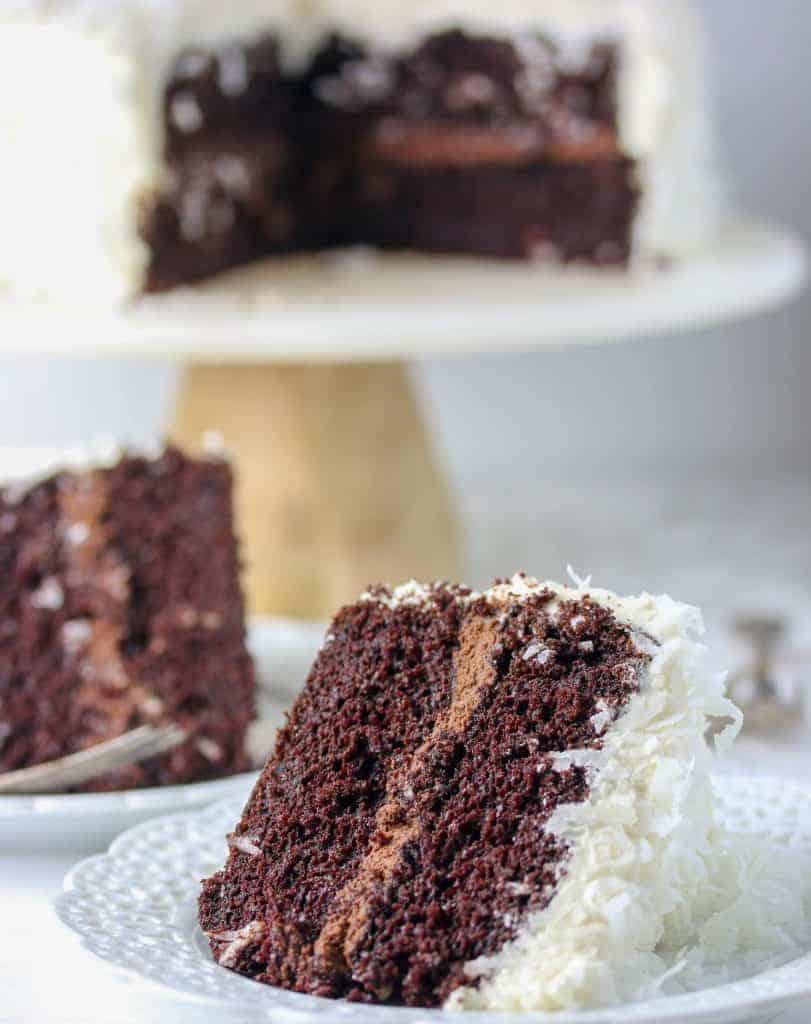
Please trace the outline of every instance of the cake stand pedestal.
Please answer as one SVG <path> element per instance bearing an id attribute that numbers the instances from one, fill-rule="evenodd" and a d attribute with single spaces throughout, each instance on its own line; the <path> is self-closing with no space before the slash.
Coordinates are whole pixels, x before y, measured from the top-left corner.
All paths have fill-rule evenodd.
<path id="1" fill-rule="evenodd" d="M 228 274 L 201 286 L 141 300 L 124 310 L 102 312 L 0 300 L 0 350 L 177 359 L 186 364 L 172 428 L 173 437 L 193 447 L 206 430 L 218 430 L 238 461 L 238 505 L 252 611 L 321 618 L 375 579 L 459 577 L 457 530 L 444 482 L 409 379 L 408 361 L 427 356 L 548 348 L 682 332 L 777 308 L 801 286 L 806 274 L 805 250 L 798 240 L 776 227 L 741 220 L 730 223 L 710 248 L 670 269 L 630 273 L 539 270 L 537 266 L 393 256 L 372 260 L 363 252 L 269 263 Z M 471 410 L 471 416 L 488 417 L 487 408 Z"/>
<path id="2" fill-rule="evenodd" d="M 247 545 L 246 584 L 253 609 L 303 617 L 326 617 L 351 596 L 378 579 L 400 579 L 404 574 L 420 578 L 458 578 L 460 569 L 456 527 L 443 477 L 437 469 L 407 367 L 399 362 L 384 363 L 288 365 L 189 365 L 182 378 L 171 436 L 185 447 L 195 449 L 205 431 L 214 425 L 237 456 L 239 524 Z"/>

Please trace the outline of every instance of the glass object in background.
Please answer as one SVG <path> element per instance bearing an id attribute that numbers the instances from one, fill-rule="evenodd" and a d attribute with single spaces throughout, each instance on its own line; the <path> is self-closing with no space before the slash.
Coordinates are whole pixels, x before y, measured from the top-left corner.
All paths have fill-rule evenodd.
<path id="1" fill-rule="evenodd" d="M 732 670 L 729 680 L 729 695 L 744 713 L 744 730 L 748 733 L 775 738 L 805 726 L 805 675 L 811 661 L 811 654 L 793 652 L 786 647 L 787 621 L 776 616 L 747 614 L 740 614 L 733 620 L 732 627 L 741 655 L 738 666 Z"/>

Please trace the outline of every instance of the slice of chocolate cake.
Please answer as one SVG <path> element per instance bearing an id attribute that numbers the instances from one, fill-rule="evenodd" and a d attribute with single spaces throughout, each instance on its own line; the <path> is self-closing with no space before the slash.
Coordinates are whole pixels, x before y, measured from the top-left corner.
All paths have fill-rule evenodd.
<path id="1" fill-rule="evenodd" d="M 704 734 L 708 714 L 737 716 L 703 666 L 699 612 L 663 597 L 622 598 L 581 584 L 571 589 L 518 576 L 481 594 L 445 585 L 375 588 L 338 614 L 265 770 L 232 837 L 226 867 L 204 883 L 199 916 L 219 964 L 268 984 L 317 995 L 424 1007 L 549 1010 L 611 1003 L 638 993 L 665 971 L 654 951 L 668 916 L 679 914 L 699 880 L 713 825 Z"/>
<path id="2" fill-rule="evenodd" d="M 230 467 L 219 458 L 192 460 L 173 447 L 153 457 L 117 452 L 103 459 L 68 460 L 35 480 L 0 486 L 0 771 L 16 770 L 75 752 L 142 724 L 179 723 L 188 733 L 188 740 L 166 755 L 128 767 L 93 783 L 90 788 L 115 789 L 204 780 L 248 769 L 244 738 L 254 712 L 254 671 L 246 646 L 237 547 L 233 532 Z"/>

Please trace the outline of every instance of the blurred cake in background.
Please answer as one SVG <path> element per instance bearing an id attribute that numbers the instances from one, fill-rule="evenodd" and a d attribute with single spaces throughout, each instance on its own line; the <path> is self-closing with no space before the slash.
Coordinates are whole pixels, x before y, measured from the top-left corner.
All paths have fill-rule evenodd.
<path id="1" fill-rule="evenodd" d="M 115 451 L 66 457 L 42 467 L 36 478 L 0 482 L 0 772 L 23 768 L 81 750 L 143 724 L 180 723 L 189 739 L 165 755 L 128 767 L 93 783 L 91 788 L 114 789 L 187 782 L 225 776 L 250 767 L 243 745 L 254 707 L 254 669 L 246 647 L 237 545 L 233 534 L 230 466 L 220 458 L 190 459 L 175 448 L 148 455 Z"/>
<path id="2" fill-rule="evenodd" d="M 717 229 L 721 206 L 703 81 L 700 28 L 691 0 L 413 0 L 237 0 L 6 0 L 0 17 L 0 132 L 6 184 L 1 198 L 0 284 L 19 293 L 110 304 L 148 291 L 165 290 L 270 256 L 356 245 L 493 258 L 613 266 L 679 257 L 705 242 Z"/>

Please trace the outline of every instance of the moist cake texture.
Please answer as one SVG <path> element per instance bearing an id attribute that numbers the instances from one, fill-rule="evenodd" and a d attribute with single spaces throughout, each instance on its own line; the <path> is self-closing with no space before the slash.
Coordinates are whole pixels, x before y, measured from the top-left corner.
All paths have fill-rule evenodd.
<path id="1" fill-rule="evenodd" d="M 373 589 L 338 614 L 234 834 L 226 867 L 203 884 L 199 916 L 218 963 L 267 984 L 322 996 L 409 1006 L 502 1009 L 551 1009 L 607 1003 L 622 998 L 656 972 L 655 948 L 667 917 L 685 902 L 686 865 L 703 855 L 712 826 L 703 735 L 707 713 L 733 714 L 722 696 L 722 685 L 701 670 L 697 612 L 661 598 L 622 599 L 584 586 L 566 588 L 518 576 L 481 594 L 442 584 Z"/>
<path id="2" fill-rule="evenodd" d="M 244 749 L 245 732 L 253 716 L 254 670 L 246 646 L 237 548 L 233 533 L 230 467 L 220 459 L 191 460 L 174 447 L 153 457 L 121 452 L 56 467 L 35 480 L 0 485 L 0 772 L 19 769 L 80 750 L 142 724 L 180 723 L 188 732 L 188 740 L 167 754 L 118 770 L 87 788 L 116 789 L 195 781 L 228 775 L 250 767 Z"/>
<path id="3" fill-rule="evenodd" d="M 216 0 L 13 0 L 0 13 L 0 106 L 0 140 L 6 139 L 8 186 L 0 200 L 8 253 L 0 245 L 0 281 L 21 292 L 107 302 L 177 287 L 265 257 L 359 245 L 503 259 L 625 267 L 633 261 L 675 258 L 703 244 L 717 229 L 721 205 L 703 79 L 698 20 L 691 0 L 509 0 L 499 5 L 463 0 L 382 0 L 286 0 L 225 5 Z M 55 176 L 46 154 L 69 146 L 75 158 Z M 24 197 L 36 198 L 38 217 Z"/>

